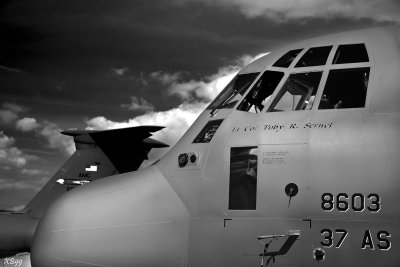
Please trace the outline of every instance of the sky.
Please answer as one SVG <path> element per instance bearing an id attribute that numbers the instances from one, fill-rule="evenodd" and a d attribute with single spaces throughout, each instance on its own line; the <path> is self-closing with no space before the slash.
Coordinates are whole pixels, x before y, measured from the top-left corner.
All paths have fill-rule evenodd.
<path id="1" fill-rule="evenodd" d="M 65 129 L 107 129 L 143 125 L 161 125 L 167 127 L 156 134 L 155 138 L 172 145 L 178 140 L 205 107 L 224 87 L 242 67 L 258 57 L 283 45 L 299 40 L 330 33 L 369 27 L 400 24 L 400 3 L 395 0 L 158 0 L 1 0 L 0 8 L 0 209 L 22 209 L 75 150 L 72 139 L 59 133 Z M 156 160 L 165 150 L 151 151 L 150 160 Z"/>

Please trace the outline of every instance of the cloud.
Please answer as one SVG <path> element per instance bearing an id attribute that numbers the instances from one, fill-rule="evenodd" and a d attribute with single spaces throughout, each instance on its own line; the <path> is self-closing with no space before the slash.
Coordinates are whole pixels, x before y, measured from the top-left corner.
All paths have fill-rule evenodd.
<path id="1" fill-rule="evenodd" d="M 0 119 L 2 123 L 8 124 L 17 119 L 18 117 L 19 116 L 15 113 L 9 110 L 0 109 Z"/>
<path id="2" fill-rule="evenodd" d="M 10 148 L 2 149 L 0 151 L 0 164 L 9 165 L 11 165 L 15 167 L 22 167 L 26 165 L 30 157 L 26 155 L 20 150 L 16 147 L 8 147 Z"/>
<path id="3" fill-rule="evenodd" d="M 123 104 L 120 106 L 129 110 L 136 111 L 149 111 L 154 110 L 154 106 L 146 101 L 144 98 L 140 97 L 140 98 L 133 96 L 131 96 L 131 103 L 129 104 Z"/>
<path id="4" fill-rule="evenodd" d="M 20 130 L 24 132 L 28 132 L 38 128 L 40 125 L 41 124 L 37 123 L 36 119 L 32 118 L 25 118 L 18 120 L 16 123 L 16 129 Z"/>
<path id="5" fill-rule="evenodd" d="M 148 83 L 144 76 L 144 73 L 142 72 L 140 72 L 140 76 L 135 78 L 141 83 L 143 87 L 148 87 Z"/>
<path id="6" fill-rule="evenodd" d="M 181 81 L 182 76 L 182 72 L 171 74 L 159 72 L 152 73 L 150 76 L 154 79 L 158 80 L 165 85 L 168 85 L 168 90 L 170 94 L 179 96 L 182 100 L 193 101 L 201 100 L 200 101 L 208 102 L 215 98 L 219 93 L 239 71 L 244 66 L 269 53 L 264 53 L 253 57 L 249 55 L 245 55 L 237 59 L 230 65 L 219 68 L 216 74 L 208 76 L 201 80 L 197 80 Z"/>
<path id="7" fill-rule="evenodd" d="M 178 107 L 166 111 L 152 112 L 133 118 L 123 122 L 118 122 L 112 121 L 102 116 L 99 116 L 86 121 L 87 125 L 87 129 L 109 129 L 129 127 L 144 125 L 152 125 L 165 126 L 166 128 L 155 133 L 153 137 L 171 146 L 175 144 L 183 134 L 190 126 L 207 105 L 206 103 L 198 103 L 194 104 L 183 104 Z M 149 154 L 150 161 L 153 161 L 157 159 L 169 149 L 167 148 L 163 149 L 153 149 Z"/>
<path id="8" fill-rule="evenodd" d="M 251 18 L 256 17 L 265 17 L 278 22 L 285 22 L 311 18 L 334 19 L 339 17 L 354 20 L 367 19 L 382 22 L 391 22 L 400 23 L 400 6 L 397 0 L 387 0 L 383 1 L 377 0 L 339 0 L 335 1 L 329 0 L 243 0 L 201 0 L 209 4 L 222 6 L 228 8 L 237 8 L 246 16 Z"/>
<path id="9" fill-rule="evenodd" d="M 223 89 L 242 67 L 259 58 L 267 54 L 261 54 L 254 56 L 245 55 L 235 60 L 230 65 L 219 68 L 217 72 L 202 79 L 198 80 L 183 81 L 183 72 L 178 72 L 171 74 L 160 71 L 154 72 L 149 75 L 152 79 L 156 80 L 168 88 L 170 94 L 175 94 L 181 97 L 185 102 L 177 107 L 169 110 L 156 112 L 152 110 L 143 115 L 132 118 L 126 121 L 118 122 L 110 120 L 103 116 L 97 116 L 86 121 L 87 126 L 86 129 L 94 130 L 100 130 L 139 126 L 144 125 L 152 125 L 165 126 L 166 128 L 155 133 L 153 137 L 172 146 L 177 142 L 213 98 Z M 153 149 L 149 154 L 150 161 L 157 159 L 170 148 L 165 149 Z M 133 98 L 133 101 L 141 103 L 139 99 Z"/>
<path id="10" fill-rule="evenodd" d="M 6 136 L 3 132 L 4 131 L 0 131 L 0 149 L 4 149 L 11 146 L 15 143 L 15 139 L 11 137 Z"/>
<path id="11" fill-rule="evenodd" d="M 193 122 L 201 112 L 206 107 L 206 103 L 197 103 L 195 104 L 182 104 L 178 107 L 166 111 L 152 112 L 127 120 L 129 121 L 118 122 L 112 121 L 102 116 L 99 116 L 86 121 L 87 129 L 93 130 L 94 129 L 98 130 L 131 127 L 143 125 L 155 125 L 164 126 L 167 128 L 155 134 L 155 137 L 169 144 L 174 144 Z"/>
<path id="12" fill-rule="evenodd" d="M 184 100 L 189 100 L 194 99 L 194 96 L 204 101 L 209 101 L 216 97 L 216 96 L 229 82 L 236 74 L 240 70 L 240 66 L 227 66 L 219 69 L 217 73 L 213 75 L 205 77 L 205 79 L 200 81 L 192 80 L 185 82 L 175 82 L 170 85 L 169 90 L 169 94 L 175 94 L 179 96 Z"/>
<path id="13" fill-rule="evenodd" d="M 4 65 L 0 65 L 0 71 L 8 72 L 13 73 L 20 73 L 23 71 L 21 70 L 16 68 L 12 68 Z"/>
<path id="14" fill-rule="evenodd" d="M 150 75 L 150 77 L 161 82 L 164 85 L 168 85 L 178 81 L 177 80 L 181 78 L 182 74 L 182 72 L 177 72 L 172 74 L 168 73 L 163 73 L 162 71 L 158 71 L 156 72 L 152 72 Z"/>
<path id="15" fill-rule="evenodd" d="M 44 170 L 30 169 L 22 169 L 21 172 L 21 174 L 25 175 L 34 176 L 44 175 L 48 175 L 48 172 Z"/>
<path id="16" fill-rule="evenodd" d="M 40 136 L 44 137 L 48 142 L 48 147 L 56 149 L 58 149 L 64 153 L 71 155 L 75 152 L 75 146 L 74 142 L 72 138 L 61 134 L 62 129 L 59 128 L 57 124 L 46 121 L 42 123 L 42 128 L 38 130 L 37 134 Z"/>
<path id="17" fill-rule="evenodd" d="M 24 132 L 34 131 L 37 136 L 44 138 L 47 142 L 47 146 L 51 148 L 56 149 L 68 155 L 71 155 L 76 151 L 74 142 L 72 138 L 61 134 L 62 129 L 58 127 L 58 125 L 49 121 L 45 121 L 40 123 L 34 118 L 24 118 L 16 121 L 16 129 L 20 130 Z"/>
<path id="18" fill-rule="evenodd" d="M 169 93 L 180 96 L 186 102 L 180 106 L 164 111 L 154 111 L 154 106 L 141 97 L 131 96 L 131 104 L 122 104 L 121 106 L 130 110 L 140 110 L 147 113 L 122 122 L 116 122 L 108 119 L 102 116 L 95 117 L 86 121 L 87 129 L 107 129 L 129 127 L 143 125 L 161 125 L 167 128 L 156 133 L 154 137 L 170 145 L 174 145 L 176 142 L 189 127 L 212 99 L 217 95 L 243 66 L 265 54 L 261 54 L 254 57 L 245 55 L 235 60 L 232 64 L 222 67 L 214 74 L 199 80 L 182 81 L 183 72 L 177 72 L 172 74 L 164 73 L 160 71 L 151 73 L 149 77 L 158 81 L 168 88 Z M 47 121 L 39 122 L 34 118 L 27 117 L 16 121 L 16 129 L 26 132 L 34 131 L 37 136 L 45 138 L 48 143 L 48 147 L 57 149 L 69 155 L 73 154 L 75 150 L 75 146 L 73 139 L 60 133 L 62 131 L 57 124 Z M 15 140 L 7 136 L 0 132 L 0 160 L 4 163 L 0 167 L 4 168 L 8 167 L 7 162 L 13 166 L 21 167 L 25 166 L 28 160 L 32 158 L 25 154 L 13 145 Z M 11 103 L 4 103 L 2 107 L 15 114 L 26 111 L 27 108 Z M 129 70 L 121 69 L 115 69 L 116 73 L 124 74 Z M 23 170 L 26 174 L 34 174 L 34 172 L 27 169 Z"/>
<path id="19" fill-rule="evenodd" d="M 19 114 L 19 113 L 27 111 L 27 108 L 16 104 L 14 103 L 6 102 L 2 104 L 2 108 L 0 110 L 0 121 L 3 123 L 7 124 L 11 123 L 17 119 Z"/>
<path id="20" fill-rule="evenodd" d="M 36 160 L 38 158 L 35 156 L 26 154 L 15 146 L 14 147 L 15 141 L 15 139 L 4 134 L 3 131 L 0 131 L 0 166 L 4 168 L 5 169 L 9 169 L 10 166 L 20 168 L 25 166 L 28 162 L 32 160 Z"/>
<path id="21" fill-rule="evenodd" d="M 33 189 L 33 188 L 32 184 L 28 181 L 18 181 L 6 180 L 0 179 L 0 190 L 20 189 Z"/>
<path id="22" fill-rule="evenodd" d="M 247 55 L 247 54 L 240 57 L 235 60 L 234 62 L 241 67 L 245 66 L 265 56 L 269 54 L 271 52 L 264 52 L 266 53 L 261 53 L 256 55 L 256 56 Z"/>
<path id="23" fill-rule="evenodd" d="M 15 104 L 15 103 L 6 102 L 2 104 L 3 108 L 7 109 L 16 113 L 25 112 L 29 109 L 25 107 L 20 105 Z"/>
<path id="24" fill-rule="evenodd" d="M 40 190 L 45 182 L 49 180 L 49 177 L 41 177 L 43 178 L 35 179 L 20 180 L 8 179 L 0 179 L 0 190 L 21 190 L 28 189 L 38 191 Z"/>
<path id="25" fill-rule="evenodd" d="M 117 76 L 123 76 L 129 72 L 129 68 L 125 67 L 118 68 L 112 67 L 114 68 L 111 68 L 112 73 Z"/>
<path id="26" fill-rule="evenodd" d="M 34 131 L 37 135 L 45 138 L 48 143 L 48 147 L 60 150 L 64 153 L 70 155 L 74 153 L 75 149 L 75 145 L 72 138 L 65 136 L 60 133 L 62 131 L 57 124 L 46 121 L 40 124 L 35 118 L 30 118 L 26 117 L 18 120 L 19 114 L 29 110 L 27 107 L 8 102 L 4 102 L 0 111 L 0 122 L 8 124 L 16 120 L 17 120 L 15 124 L 16 129 L 25 132 Z M 8 169 L 7 162 L 13 166 L 21 167 L 25 165 L 28 159 L 33 159 L 34 156 L 25 154 L 16 147 L 11 146 L 16 141 L 12 138 L 7 136 L 0 130 L 0 167 L 4 169 Z"/>

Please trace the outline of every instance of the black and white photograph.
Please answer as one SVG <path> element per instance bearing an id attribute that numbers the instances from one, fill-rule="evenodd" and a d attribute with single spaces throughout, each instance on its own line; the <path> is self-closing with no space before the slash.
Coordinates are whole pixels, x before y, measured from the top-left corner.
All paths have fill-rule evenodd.
<path id="1" fill-rule="evenodd" d="M 0 5 L 0 267 L 253 267 L 307 266 L 400 267 L 400 126 L 400 2 L 395 0 L 41 0 L 1 0 Z"/>

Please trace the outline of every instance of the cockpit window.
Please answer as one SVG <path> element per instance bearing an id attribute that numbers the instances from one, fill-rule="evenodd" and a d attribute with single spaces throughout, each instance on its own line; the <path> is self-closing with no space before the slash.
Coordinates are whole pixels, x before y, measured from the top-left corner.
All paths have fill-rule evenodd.
<path id="1" fill-rule="evenodd" d="M 366 99 L 370 68 L 366 67 L 367 68 L 339 69 L 330 71 L 327 80 L 319 106 L 319 109 L 335 109 L 358 108 L 364 107 Z"/>
<path id="2" fill-rule="evenodd" d="M 230 171 L 229 194 L 229 210 L 256 210 L 257 182 L 257 168 L 258 148 L 255 146 L 251 146 L 247 147 L 231 147 L 230 164 Z"/>
<path id="3" fill-rule="evenodd" d="M 258 76 L 259 72 L 255 73 L 252 73 L 237 75 L 225 88 L 219 95 L 210 105 L 207 109 L 213 109 L 232 108 L 238 101 L 247 90 L 254 80 Z"/>
<path id="4" fill-rule="evenodd" d="M 325 47 L 320 47 L 310 48 L 301 58 L 297 63 L 295 67 L 305 67 L 316 66 L 325 65 L 330 52 L 332 48 L 332 46 L 323 46 Z"/>
<path id="5" fill-rule="evenodd" d="M 305 73 L 301 73 L 291 74 L 287 80 L 278 94 L 276 98 L 269 109 L 269 111 L 274 112 L 282 111 L 305 110 L 310 110 L 313 105 L 320 80 L 321 80 L 322 72 L 309 72 Z"/>
<path id="6" fill-rule="evenodd" d="M 368 54 L 366 48 L 364 44 L 350 44 L 348 45 L 340 45 L 337 50 L 334 57 L 333 62 L 333 64 L 358 63 L 363 62 L 367 62 L 369 61 Z"/>
<path id="7" fill-rule="evenodd" d="M 288 52 L 280 58 L 279 59 L 279 60 L 274 63 L 273 66 L 276 67 L 288 68 L 293 61 L 297 56 L 303 49 L 295 49 L 297 50 L 292 50 Z"/>
<path id="8" fill-rule="evenodd" d="M 255 113 L 261 111 L 279 83 L 284 75 L 284 72 L 269 71 L 265 71 L 261 77 L 256 83 L 246 97 L 239 106 L 237 110 L 247 111 Z"/>

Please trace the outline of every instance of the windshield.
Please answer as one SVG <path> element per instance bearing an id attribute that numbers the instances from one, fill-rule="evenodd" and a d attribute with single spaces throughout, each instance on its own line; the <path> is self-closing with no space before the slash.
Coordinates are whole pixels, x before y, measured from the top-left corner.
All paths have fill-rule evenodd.
<path id="1" fill-rule="evenodd" d="M 316 93 L 322 76 L 322 72 L 309 72 L 305 73 L 299 73 L 291 74 L 281 89 L 273 103 L 269 109 L 269 111 L 275 112 L 280 111 L 308 110 L 312 108 Z"/>
<path id="2" fill-rule="evenodd" d="M 236 75 L 233 79 L 218 96 L 209 106 L 207 109 L 212 109 L 231 108 L 235 106 L 235 105 L 242 97 L 258 75 L 260 73 L 250 73 L 246 74 Z"/>

